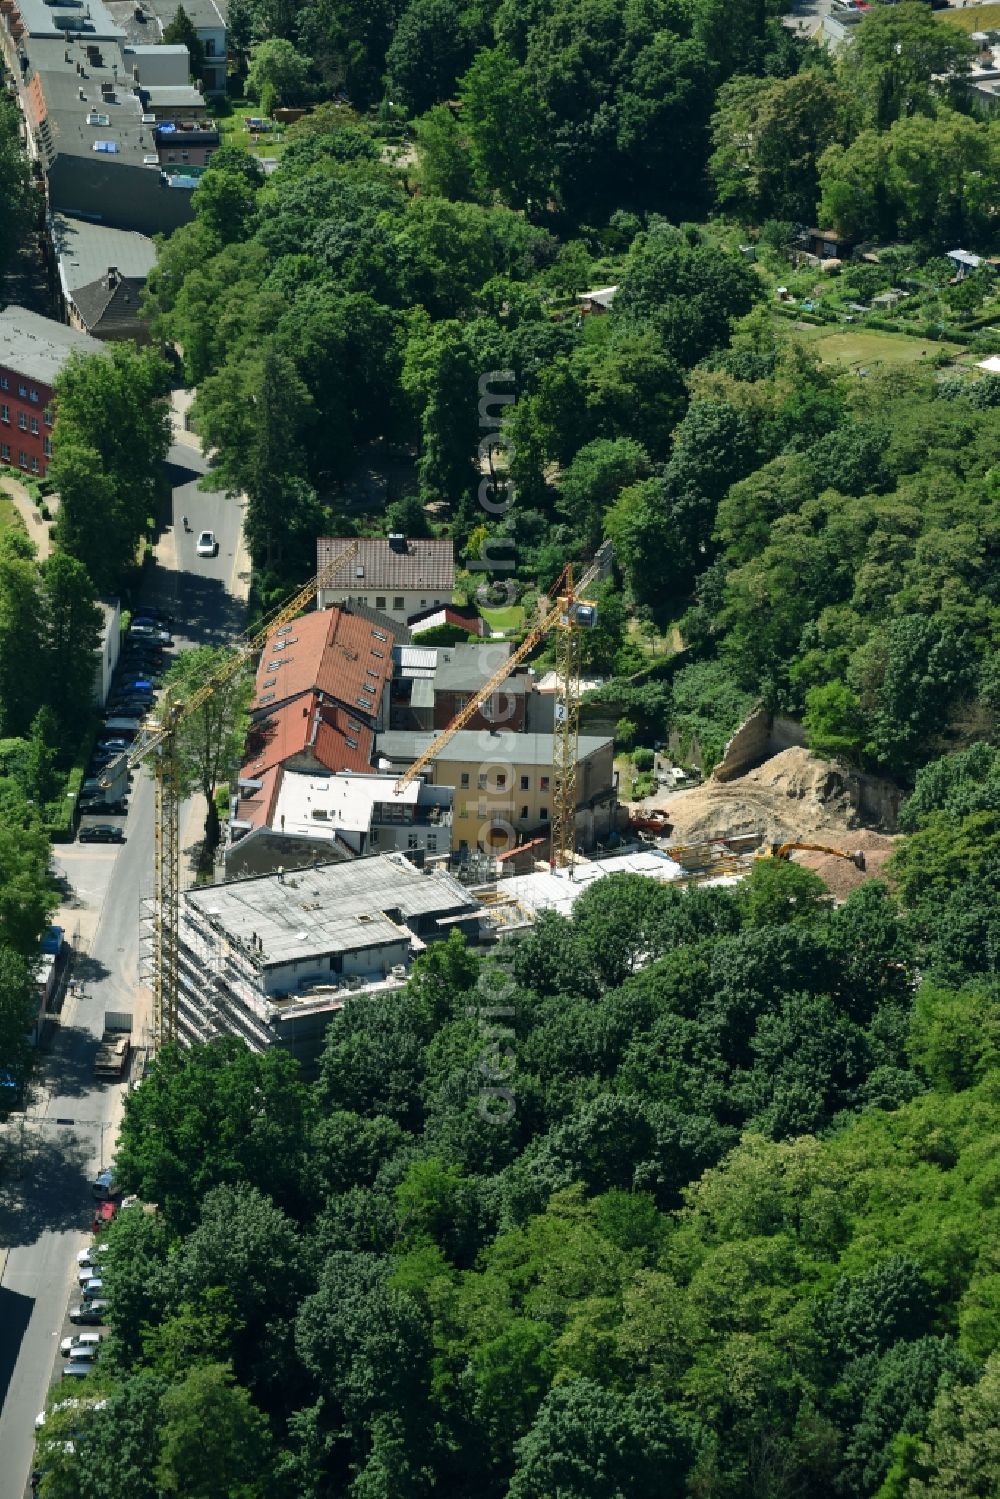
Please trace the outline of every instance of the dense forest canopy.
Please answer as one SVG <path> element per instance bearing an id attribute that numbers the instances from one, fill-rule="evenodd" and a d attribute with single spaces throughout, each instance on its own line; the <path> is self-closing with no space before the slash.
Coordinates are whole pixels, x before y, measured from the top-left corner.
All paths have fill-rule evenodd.
<path id="1" fill-rule="evenodd" d="M 488 555 L 509 554 L 525 626 L 538 591 L 610 538 L 616 560 L 585 657 L 627 748 L 677 731 L 717 748 L 754 703 L 797 716 L 821 753 L 894 776 L 906 789 L 904 840 L 887 873 L 836 907 L 809 871 L 763 858 L 737 888 L 668 888 L 628 875 L 602 880 L 518 943 L 484 955 L 455 938 L 426 952 L 403 993 L 354 999 L 331 1027 L 317 1078 L 228 1040 L 160 1055 L 128 1103 L 115 1169 L 155 1211 L 123 1210 L 107 1237 L 111 1337 L 76 1409 L 50 1413 L 42 1442 L 44 1499 L 264 1499 L 640 1499 L 659 1491 L 715 1499 L 967 1499 L 995 1493 L 1000 1431 L 995 1171 L 1000 952 L 1000 676 L 997 672 L 1000 380 L 925 356 L 954 318 L 988 304 L 989 270 L 958 282 L 944 253 L 962 239 L 988 250 L 995 227 L 996 120 L 973 114 L 955 80 L 970 45 L 919 3 L 872 9 L 836 58 L 784 25 L 768 0 L 313 0 L 230 0 L 229 26 L 253 98 L 312 106 L 286 133 L 275 171 L 230 145 L 215 154 L 194 195 L 195 219 L 162 244 L 147 301 L 155 335 L 176 345 L 220 486 L 243 490 L 260 608 L 314 571 L 316 536 L 376 527 L 453 536 L 470 600 Z M 830 268 L 859 307 L 898 290 L 921 308 L 912 358 L 822 363 L 808 339 L 813 263 L 794 323 L 776 303 L 776 276 L 799 274 L 800 227 L 892 240 L 883 258 Z M 481 381 L 499 370 L 515 397 L 503 414 L 505 505 L 482 506 Z M 405 473 L 385 512 L 355 505 L 359 472 Z M 112 451 L 123 537 L 143 491 Z M 583 312 L 580 293 L 614 286 L 608 312 Z"/>

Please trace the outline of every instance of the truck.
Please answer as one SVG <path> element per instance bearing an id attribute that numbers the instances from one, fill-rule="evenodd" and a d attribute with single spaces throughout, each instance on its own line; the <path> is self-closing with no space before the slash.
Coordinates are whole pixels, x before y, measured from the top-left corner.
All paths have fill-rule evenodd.
<path id="1" fill-rule="evenodd" d="M 131 1014 L 110 1011 L 105 1013 L 104 1029 L 95 1060 L 95 1077 L 120 1079 L 125 1073 L 131 1049 L 130 1041 L 132 1022 Z"/>

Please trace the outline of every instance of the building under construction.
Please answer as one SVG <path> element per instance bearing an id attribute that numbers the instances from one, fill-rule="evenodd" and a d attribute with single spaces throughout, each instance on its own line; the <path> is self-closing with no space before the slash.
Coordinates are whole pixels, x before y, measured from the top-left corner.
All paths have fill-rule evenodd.
<path id="1" fill-rule="evenodd" d="M 470 891 L 442 869 L 420 870 L 398 853 L 353 863 L 325 865 L 192 889 L 181 895 L 179 925 L 177 1035 L 186 1044 L 224 1034 L 238 1035 L 256 1053 L 281 1044 L 310 1069 L 318 1059 L 327 1026 L 351 995 L 391 990 L 404 984 L 414 955 L 456 928 L 475 939 L 482 907 Z"/>

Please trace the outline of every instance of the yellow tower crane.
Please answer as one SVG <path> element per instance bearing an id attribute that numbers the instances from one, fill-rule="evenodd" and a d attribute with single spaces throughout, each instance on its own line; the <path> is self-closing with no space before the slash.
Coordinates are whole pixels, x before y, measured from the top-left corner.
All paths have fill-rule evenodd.
<path id="1" fill-rule="evenodd" d="M 155 719 L 151 719 L 125 755 L 105 772 L 104 784 L 112 784 L 117 777 L 145 763 L 152 763 L 155 783 L 154 837 L 155 841 L 153 983 L 153 1031 L 155 1048 L 177 1038 L 178 926 L 180 886 L 179 825 L 181 782 L 176 737 L 179 726 L 242 670 L 276 630 L 299 615 L 340 568 L 357 554 L 359 543 L 355 540 L 328 564 L 290 600 L 278 609 L 257 632 L 237 643 L 228 659 L 190 696 L 181 702 L 166 696 Z"/>
<path id="2" fill-rule="evenodd" d="M 513 653 L 397 780 L 394 789 L 398 795 L 433 762 L 450 741 L 465 726 L 552 629 L 556 631 L 557 698 L 553 742 L 553 814 L 551 820 L 551 861 L 554 867 L 573 866 L 576 850 L 576 813 L 581 631 L 596 623 L 596 606 L 579 595 L 603 572 L 610 555 L 603 549 L 574 586 L 571 564 L 567 565 L 551 592 L 549 606 Z"/>

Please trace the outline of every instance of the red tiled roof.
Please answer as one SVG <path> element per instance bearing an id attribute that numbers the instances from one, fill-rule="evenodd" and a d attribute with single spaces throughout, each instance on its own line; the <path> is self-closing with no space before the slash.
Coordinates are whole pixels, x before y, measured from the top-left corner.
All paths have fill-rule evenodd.
<path id="1" fill-rule="evenodd" d="M 236 811 L 236 817 L 239 821 L 249 823 L 254 827 L 269 825 L 275 802 L 278 788 L 283 771 L 281 765 L 275 765 L 263 773 L 252 777 L 262 783 L 260 789 L 245 789 L 240 794 Z M 245 766 L 241 774 L 243 778 L 250 778 L 253 773 Z"/>
<path id="2" fill-rule="evenodd" d="M 311 748 L 318 762 L 331 772 L 346 770 L 365 771 L 370 770 L 373 739 L 372 729 L 337 704 L 328 702 L 317 692 L 302 694 L 251 723 L 242 775 L 257 780 L 270 769 Z"/>
<path id="3" fill-rule="evenodd" d="M 273 703 L 276 707 L 305 693 L 316 691 L 343 704 L 349 712 L 376 717 L 386 682 L 391 678 L 394 635 L 361 617 L 335 608 L 307 614 L 268 638 L 257 673 L 256 695 L 250 710 L 257 714 Z"/>

